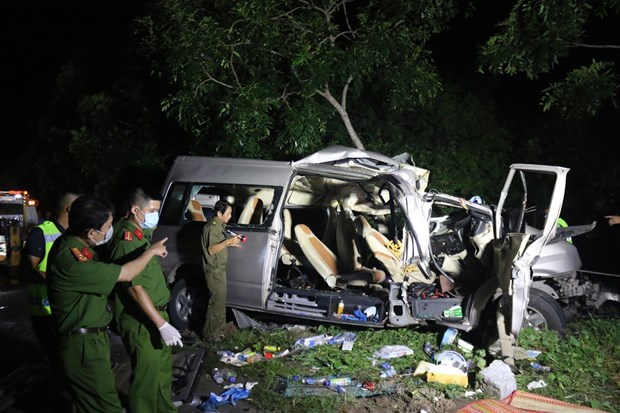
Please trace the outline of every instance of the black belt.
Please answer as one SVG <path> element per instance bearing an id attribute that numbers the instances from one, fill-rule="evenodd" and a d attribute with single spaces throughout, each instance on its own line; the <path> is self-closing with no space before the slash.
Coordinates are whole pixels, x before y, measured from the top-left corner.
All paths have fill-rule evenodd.
<path id="1" fill-rule="evenodd" d="M 155 306 L 155 307 L 158 311 L 163 312 L 167 310 L 167 305 L 162 305 L 164 306 Z"/>
<path id="2" fill-rule="evenodd" d="M 87 334 L 101 333 L 106 331 L 108 327 L 94 327 L 90 328 L 81 328 L 74 330 L 69 333 L 70 336 L 80 335 Z"/>

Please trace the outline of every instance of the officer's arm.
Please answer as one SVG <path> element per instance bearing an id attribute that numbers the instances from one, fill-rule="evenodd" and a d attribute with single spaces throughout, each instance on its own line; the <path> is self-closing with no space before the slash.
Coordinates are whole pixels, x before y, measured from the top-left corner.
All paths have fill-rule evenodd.
<path id="1" fill-rule="evenodd" d="M 161 316 L 155 307 L 150 297 L 141 285 L 137 285 L 128 288 L 128 291 L 131 297 L 137 302 L 139 306 L 149 319 L 159 328 L 166 323 L 165 319 Z"/>
<path id="2" fill-rule="evenodd" d="M 34 272 L 38 273 L 45 280 L 45 273 L 38 270 L 37 267 L 43 258 L 45 251 L 45 240 L 43 232 L 41 228 L 35 226 L 28 235 L 24 249 L 25 250 L 28 262 L 33 270 L 33 277 L 35 277 Z"/>
<path id="3" fill-rule="evenodd" d="M 33 270 L 36 271 L 44 280 L 46 277 L 46 273 L 38 270 L 37 267 L 41 261 L 42 257 L 38 257 L 28 254 L 27 257 L 28 257 L 28 261 L 30 264 Z"/>
<path id="4" fill-rule="evenodd" d="M 134 278 L 144 269 L 152 257 L 156 256 L 165 257 L 167 256 L 167 250 L 165 245 L 164 245 L 168 238 L 166 238 L 156 243 L 155 243 L 136 259 L 122 265 L 118 281 L 123 282 L 131 281 Z"/>
<path id="5" fill-rule="evenodd" d="M 208 246 L 208 251 L 209 255 L 214 255 L 222 251 L 231 246 L 232 246 L 232 238 L 228 238 L 221 242 L 213 245 Z"/>

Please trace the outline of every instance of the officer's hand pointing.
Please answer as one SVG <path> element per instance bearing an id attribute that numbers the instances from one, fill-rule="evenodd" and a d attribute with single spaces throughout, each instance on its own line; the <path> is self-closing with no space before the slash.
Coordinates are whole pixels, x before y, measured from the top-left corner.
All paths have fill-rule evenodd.
<path id="1" fill-rule="evenodd" d="M 611 226 L 615 225 L 620 223 L 620 215 L 609 215 L 604 217 L 607 219 L 608 219 L 608 224 Z"/>
<path id="2" fill-rule="evenodd" d="M 181 340 L 181 336 L 179 332 L 172 326 L 168 322 L 164 322 L 166 323 L 160 327 L 159 326 L 159 331 L 162 338 L 166 345 L 170 346 L 174 345 L 178 345 L 183 348 L 183 344 Z"/>
<path id="3" fill-rule="evenodd" d="M 153 244 L 153 245 L 148 249 L 153 251 L 154 255 L 156 255 L 162 257 L 166 257 L 167 255 L 167 249 L 165 245 L 164 245 L 168 238 L 167 237 L 163 239 Z"/>

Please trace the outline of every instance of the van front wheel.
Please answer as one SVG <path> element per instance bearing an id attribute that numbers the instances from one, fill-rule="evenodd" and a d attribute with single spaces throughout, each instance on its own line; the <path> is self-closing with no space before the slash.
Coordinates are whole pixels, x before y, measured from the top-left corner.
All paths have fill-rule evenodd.
<path id="1" fill-rule="evenodd" d="M 567 319 L 561 307 L 555 299 L 550 295 L 533 287 L 530 291 L 530 297 L 527 308 L 527 315 L 524 320 L 523 327 L 528 327 L 536 330 L 547 329 L 562 332 L 567 328 Z"/>
<path id="2" fill-rule="evenodd" d="M 205 314 L 207 301 L 206 288 L 203 281 L 196 279 L 186 278 L 182 278 L 175 283 L 171 291 L 171 297 L 168 306 L 168 310 L 171 324 L 176 328 L 180 330 L 187 329 L 198 331 L 202 328 Z"/>

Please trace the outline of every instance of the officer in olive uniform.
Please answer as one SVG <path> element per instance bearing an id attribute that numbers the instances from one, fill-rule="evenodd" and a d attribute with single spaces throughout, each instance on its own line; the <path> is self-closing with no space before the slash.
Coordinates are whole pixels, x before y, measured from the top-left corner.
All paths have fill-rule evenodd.
<path id="1" fill-rule="evenodd" d="M 55 240 L 63 234 L 68 225 L 69 206 L 79 196 L 66 191 L 58 199 L 55 214 L 57 219 L 50 221 L 45 221 L 30 231 L 25 246 L 25 257 L 28 264 L 24 271 L 28 273 L 28 283 L 27 287 L 32 326 L 37 338 L 46 351 L 51 363 L 56 363 L 55 336 L 54 327 L 45 279 L 46 275 L 49 252 Z"/>
<path id="2" fill-rule="evenodd" d="M 49 254 L 47 270 L 48 293 L 59 339 L 60 354 L 63 366 L 74 401 L 77 413 L 106 413 L 121 412 L 121 407 L 115 387 L 114 377 L 110 367 L 110 356 L 109 339 L 105 329 L 113 316 L 107 309 L 108 296 L 117 282 L 130 281 L 144 269 L 154 255 L 166 257 L 165 239 L 155 244 L 134 260 L 123 265 L 102 263 L 93 247 L 104 244 L 111 238 L 113 206 L 106 200 L 91 196 L 81 196 L 74 201 L 69 212 L 69 226 L 65 234 L 56 240 Z"/>
<path id="3" fill-rule="evenodd" d="M 143 271 L 130 282 L 119 284 L 116 289 L 115 312 L 123 342 L 131 358 L 132 370 L 131 381 L 128 396 L 128 410 L 133 413 L 148 412 L 177 412 L 176 408 L 172 402 L 172 368 L 171 345 L 182 345 L 181 337 L 178 331 L 168 323 L 169 318 L 165 308 L 171 296 L 158 258 L 154 256 Z M 129 197 L 130 210 L 126 217 L 120 220 L 109 247 L 110 258 L 114 263 L 122 264 L 134 258 L 151 246 L 152 231 L 157 226 L 161 201 L 158 197 L 148 194 L 139 187 Z"/>
<path id="4" fill-rule="evenodd" d="M 226 201 L 220 200 L 214 206 L 214 216 L 205 225 L 201 239 L 202 251 L 202 261 L 207 287 L 210 294 L 205 324 L 202 331 L 202 339 L 209 341 L 220 341 L 224 335 L 226 320 L 226 298 L 227 290 L 226 269 L 228 256 L 227 247 L 238 247 L 241 239 L 237 236 L 226 238 L 225 226 L 232 216 L 232 205 Z"/>

